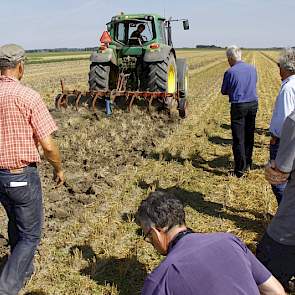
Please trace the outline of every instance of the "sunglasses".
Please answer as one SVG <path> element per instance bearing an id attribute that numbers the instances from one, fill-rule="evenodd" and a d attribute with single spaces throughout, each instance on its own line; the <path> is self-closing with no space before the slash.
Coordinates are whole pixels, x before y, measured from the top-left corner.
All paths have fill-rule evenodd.
<path id="1" fill-rule="evenodd" d="M 153 228 L 150 228 L 147 233 L 145 233 L 143 237 L 144 241 L 147 241 L 145 242 L 151 243 L 151 239 L 149 237 L 151 233 L 152 229 Z"/>
<path id="2" fill-rule="evenodd" d="M 153 229 L 154 228 L 150 228 L 144 235 L 143 237 L 144 241 L 149 242 L 147 243 L 152 243 L 152 241 L 150 237 L 151 233 Z M 165 230 L 163 231 L 165 234 L 169 232 L 168 231 L 174 226 L 171 226 L 169 227 Z"/>

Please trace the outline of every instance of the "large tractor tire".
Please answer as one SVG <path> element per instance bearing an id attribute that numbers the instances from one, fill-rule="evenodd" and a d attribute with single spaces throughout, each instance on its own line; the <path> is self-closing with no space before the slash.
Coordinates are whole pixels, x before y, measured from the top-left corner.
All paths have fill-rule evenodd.
<path id="1" fill-rule="evenodd" d="M 177 90 L 177 71 L 175 59 L 174 55 L 170 54 L 165 60 L 161 62 L 149 63 L 148 66 L 148 71 L 146 85 L 147 90 L 152 91 L 175 93 Z"/>
<path id="2" fill-rule="evenodd" d="M 89 80 L 89 89 L 90 91 L 103 90 L 109 90 L 110 67 L 110 63 L 93 63 L 90 65 Z"/>

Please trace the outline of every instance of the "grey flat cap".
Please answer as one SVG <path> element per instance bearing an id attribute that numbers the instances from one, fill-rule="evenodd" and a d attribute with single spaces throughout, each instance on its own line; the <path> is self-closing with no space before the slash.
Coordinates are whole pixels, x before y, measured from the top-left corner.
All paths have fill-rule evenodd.
<path id="1" fill-rule="evenodd" d="M 9 62 L 18 62 L 25 59 L 25 51 L 21 46 L 14 44 L 8 44 L 0 47 L 0 60 L 5 60 Z"/>

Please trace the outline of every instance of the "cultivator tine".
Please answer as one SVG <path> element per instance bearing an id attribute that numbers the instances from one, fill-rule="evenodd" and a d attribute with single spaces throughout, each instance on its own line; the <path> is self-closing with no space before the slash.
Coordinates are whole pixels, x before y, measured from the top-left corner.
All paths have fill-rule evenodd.
<path id="1" fill-rule="evenodd" d="M 125 101 L 128 111 L 131 112 L 134 102 L 136 98 L 142 99 L 146 102 L 148 111 L 151 115 L 152 111 L 152 105 L 155 98 L 158 101 L 163 104 L 170 114 L 176 100 L 178 103 L 179 116 L 183 118 L 187 116 L 185 101 L 185 99 L 179 98 L 179 92 L 174 94 L 170 93 L 162 92 L 140 91 L 141 90 L 131 91 L 125 90 L 127 79 L 129 74 L 125 74 L 121 73 L 117 84 L 117 88 L 112 90 L 98 90 L 86 92 L 82 92 L 77 90 L 65 90 L 64 83 L 61 79 L 62 93 L 57 96 L 55 100 L 55 105 L 57 109 L 66 108 L 71 104 L 78 112 L 82 103 L 85 102 L 92 111 L 96 112 L 97 99 L 105 99 L 105 111 L 108 116 L 112 116 L 112 107 L 117 97 L 125 97 Z"/>
<path id="2" fill-rule="evenodd" d="M 155 96 L 152 95 L 149 99 L 148 102 L 148 112 L 151 113 L 152 111 L 152 103 Z"/>
<path id="3" fill-rule="evenodd" d="M 61 109 L 62 107 L 66 109 L 68 105 L 67 103 L 68 99 L 67 100 L 68 96 L 67 94 L 61 94 L 58 99 L 57 98 L 56 105 L 57 109 Z"/>
<path id="4" fill-rule="evenodd" d="M 128 111 L 131 112 L 132 107 L 134 100 L 136 97 L 136 96 L 137 95 L 133 94 L 130 100 L 128 107 Z"/>
<path id="5" fill-rule="evenodd" d="M 99 97 L 99 93 L 95 93 L 95 95 L 92 101 L 92 109 L 95 113 L 96 107 L 95 107 L 97 99 Z"/>
<path id="6" fill-rule="evenodd" d="M 60 80 L 61 88 L 63 94 L 64 92 L 64 88 L 65 90 L 64 85 L 64 81 L 62 80 Z"/>
<path id="7" fill-rule="evenodd" d="M 78 112 L 79 109 L 79 105 L 80 99 L 82 95 L 82 92 L 78 92 L 78 93 L 75 103 L 75 107 Z"/>

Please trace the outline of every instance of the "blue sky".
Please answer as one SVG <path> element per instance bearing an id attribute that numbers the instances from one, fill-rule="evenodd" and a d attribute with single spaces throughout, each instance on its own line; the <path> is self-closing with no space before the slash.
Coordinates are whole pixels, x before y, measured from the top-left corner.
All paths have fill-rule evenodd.
<path id="1" fill-rule="evenodd" d="M 186 0 L 126 0 L 122 1 L 116 0 L 53 0 L 49 1 L 39 0 L 1 0 L 0 37 L 0 45 L 8 43 L 17 43 L 23 45 L 26 49 L 68 47 L 81 47 L 96 46 L 100 36 L 110 18 L 122 11 L 126 13 L 141 12 L 152 12 L 161 14 L 167 17 L 188 18 L 190 22 L 190 31 L 183 31 L 181 24 L 173 23 L 173 42 L 176 47 L 193 47 L 197 44 L 212 44 L 223 46 L 234 44 L 245 47 L 252 47 L 295 46 L 294 34 L 295 20 L 295 0 Z"/>

